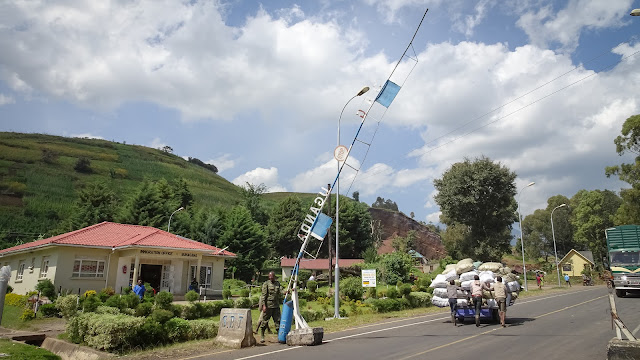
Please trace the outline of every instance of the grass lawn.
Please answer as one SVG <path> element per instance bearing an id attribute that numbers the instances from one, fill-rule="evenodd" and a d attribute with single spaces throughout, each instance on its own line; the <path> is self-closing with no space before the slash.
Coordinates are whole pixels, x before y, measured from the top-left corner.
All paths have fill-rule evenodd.
<path id="1" fill-rule="evenodd" d="M 58 360 L 62 358 L 44 349 L 35 346 L 17 343 L 7 339 L 0 339 L 0 353 L 9 355 L 8 359 L 17 360 Z"/>
<path id="2" fill-rule="evenodd" d="M 1 326 L 7 328 L 18 330 L 33 331 L 51 326 L 57 323 L 64 322 L 64 319 L 54 318 L 45 318 L 38 312 L 36 319 L 29 321 L 24 321 L 20 319 L 24 308 L 15 306 L 5 305 L 3 312 Z"/>

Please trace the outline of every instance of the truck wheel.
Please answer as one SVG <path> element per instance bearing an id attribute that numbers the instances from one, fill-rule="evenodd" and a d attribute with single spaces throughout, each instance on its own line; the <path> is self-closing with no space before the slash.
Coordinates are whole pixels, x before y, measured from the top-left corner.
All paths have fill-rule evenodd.
<path id="1" fill-rule="evenodd" d="M 496 309 L 492 309 L 491 314 L 491 318 L 493 322 L 499 322 L 499 317 L 498 310 Z"/>
<path id="2" fill-rule="evenodd" d="M 627 291 L 623 290 L 616 289 L 615 292 L 616 292 L 616 296 L 622 298 L 626 296 L 626 292 Z"/>

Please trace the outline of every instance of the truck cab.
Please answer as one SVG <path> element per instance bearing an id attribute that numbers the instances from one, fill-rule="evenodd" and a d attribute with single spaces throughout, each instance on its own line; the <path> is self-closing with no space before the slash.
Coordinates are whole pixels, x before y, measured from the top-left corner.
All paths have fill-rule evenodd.
<path id="1" fill-rule="evenodd" d="M 607 242 L 610 268 L 613 279 L 613 284 L 617 297 L 622 297 L 626 296 L 627 292 L 635 292 L 640 293 L 640 226 L 636 225 L 624 225 L 606 229 L 605 231 Z"/>

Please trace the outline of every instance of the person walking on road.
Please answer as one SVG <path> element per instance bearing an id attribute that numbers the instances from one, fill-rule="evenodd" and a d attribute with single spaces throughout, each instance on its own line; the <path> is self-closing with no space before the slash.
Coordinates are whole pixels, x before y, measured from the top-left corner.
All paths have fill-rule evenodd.
<path id="1" fill-rule="evenodd" d="M 260 299 L 260 304 L 262 304 L 262 317 L 261 338 L 260 342 L 265 343 L 265 330 L 268 324 L 269 319 L 272 318 L 274 322 L 276 331 L 279 331 L 280 325 L 279 326 L 281 313 L 280 310 L 280 303 L 282 302 L 281 285 L 275 278 L 275 274 L 272 270 L 268 275 L 268 280 L 263 283 L 262 287 L 262 291 Z"/>
<path id="2" fill-rule="evenodd" d="M 505 321 L 506 317 L 506 302 L 507 292 L 510 292 L 509 288 L 502 282 L 501 276 L 496 276 L 496 282 L 492 286 L 491 290 L 494 291 L 494 297 L 497 303 L 499 312 L 500 322 L 502 327 L 506 327 Z"/>
<path id="3" fill-rule="evenodd" d="M 480 282 L 478 275 L 474 275 L 474 280 L 471 284 L 471 295 L 473 303 L 475 310 L 475 322 L 477 327 L 481 326 L 480 325 L 480 314 L 482 303 L 482 290 L 488 289 L 486 285 Z"/>
<path id="4" fill-rule="evenodd" d="M 541 277 L 540 273 L 537 273 L 536 276 L 537 285 L 540 290 L 541 288 Z"/>
<path id="5" fill-rule="evenodd" d="M 570 278 L 568 274 L 565 274 L 564 279 L 566 283 L 569 287 L 571 287 Z"/>
<path id="6" fill-rule="evenodd" d="M 454 326 L 456 326 L 457 299 L 458 297 L 458 290 L 463 291 L 463 289 L 455 284 L 455 280 L 451 280 L 449 284 L 446 289 L 447 289 L 447 294 L 449 303 L 451 310 L 451 319 Z"/>

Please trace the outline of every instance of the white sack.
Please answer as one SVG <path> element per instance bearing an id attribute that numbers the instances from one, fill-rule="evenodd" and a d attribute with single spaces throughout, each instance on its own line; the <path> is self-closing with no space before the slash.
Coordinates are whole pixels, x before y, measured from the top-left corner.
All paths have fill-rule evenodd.
<path id="1" fill-rule="evenodd" d="M 515 281 L 512 281 L 507 283 L 507 287 L 513 292 L 518 291 L 520 290 L 520 286 L 519 282 Z"/>
<path id="2" fill-rule="evenodd" d="M 456 267 L 456 272 L 457 274 L 461 274 L 466 273 L 474 269 L 473 263 L 471 262 L 467 262 L 469 263 L 458 263 Z"/>
<path id="3" fill-rule="evenodd" d="M 449 272 L 444 274 L 445 277 L 447 282 L 451 281 L 449 280 L 454 280 L 458 279 L 458 276 L 455 270 L 453 270 Z"/>
<path id="4" fill-rule="evenodd" d="M 436 297 L 444 298 L 448 298 L 446 288 L 438 287 L 433 290 L 433 296 Z"/>
<path id="5" fill-rule="evenodd" d="M 431 300 L 432 304 L 439 307 L 448 307 L 449 305 L 448 299 L 446 298 L 442 298 L 435 296 L 433 296 Z"/>
<path id="6" fill-rule="evenodd" d="M 495 276 L 493 272 L 489 271 L 484 271 L 479 274 L 479 275 L 481 283 L 491 283 L 495 282 Z"/>
<path id="7" fill-rule="evenodd" d="M 468 305 L 468 300 L 466 299 L 457 299 L 457 303 L 458 307 L 467 307 Z"/>
<path id="8" fill-rule="evenodd" d="M 483 271 L 487 271 L 498 272 L 500 268 L 502 268 L 503 267 L 501 263 L 493 262 L 486 262 L 479 266 L 478 270 Z"/>
<path id="9" fill-rule="evenodd" d="M 473 280 L 475 275 L 478 275 L 478 272 L 474 270 L 475 271 L 472 271 L 466 272 L 460 275 L 460 280 L 463 282 L 470 280 Z"/>

